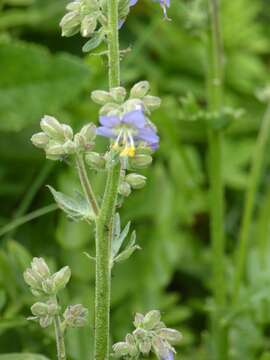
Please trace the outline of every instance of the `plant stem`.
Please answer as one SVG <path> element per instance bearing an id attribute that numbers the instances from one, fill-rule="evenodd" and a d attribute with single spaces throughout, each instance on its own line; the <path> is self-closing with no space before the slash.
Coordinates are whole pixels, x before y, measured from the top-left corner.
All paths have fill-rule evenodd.
<path id="1" fill-rule="evenodd" d="M 57 352 L 58 360 L 66 360 L 66 353 L 65 349 L 64 336 L 63 332 L 61 328 L 61 323 L 59 315 L 56 315 L 54 318 L 55 335 L 56 337 Z"/>
<path id="2" fill-rule="evenodd" d="M 234 286 L 233 291 L 233 303 L 235 304 L 238 300 L 241 283 L 243 279 L 245 265 L 246 261 L 247 253 L 247 248 L 253 212 L 255 203 L 255 197 L 259 182 L 259 179 L 264 159 L 267 142 L 269 138 L 270 128 L 270 104 L 268 107 L 263 118 L 257 140 L 255 146 L 248 186 L 246 192 L 244 209 L 242 221 L 240 231 L 239 243 L 238 248 L 236 254 L 236 270 Z"/>
<path id="3" fill-rule="evenodd" d="M 94 193 L 87 174 L 84 161 L 81 155 L 77 154 L 79 155 L 76 155 L 76 163 L 77 169 L 82 187 L 88 202 L 90 206 L 93 210 L 96 216 L 98 215 L 99 211 L 99 207 Z"/>
<path id="4" fill-rule="evenodd" d="M 95 360 L 107 360 L 109 356 L 109 337 L 110 315 L 110 298 L 111 276 L 110 264 L 111 254 L 111 246 L 113 226 L 117 196 L 120 172 L 120 165 L 118 164 L 109 170 L 102 206 L 96 224 L 96 292 L 95 315 Z"/>
<path id="5" fill-rule="evenodd" d="M 109 29 L 108 34 L 108 51 L 109 73 L 109 84 L 110 88 L 120 86 L 120 61 L 119 44 L 118 21 L 118 0 L 107 0 L 108 8 L 108 25 Z"/>
<path id="6" fill-rule="evenodd" d="M 225 250 L 224 229 L 224 187 L 222 179 L 222 147 L 223 135 L 222 130 L 209 129 L 208 135 L 209 155 L 209 170 L 210 192 L 210 207 L 211 229 L 212 256 L 213 262 L 213 292 L 215 305 L 215 309 L 213 313 L 212 324 L 214 351 L 213 358 L 217 360 L 224 360 L 228 358 L 228 331 L 221 323 L 221 319 L 223 311 L 226 305 L 226 290 L 224 274 L 224 254 Z M 223 80 L 223 60 L 222 43 L 220 31 L 219 6 L 219 0 L 209 0 L 209 6 L 211 22 L 210 56 L 209 55 L 208 93 L 209 110 L 213 113 L 220 114 L 222 106 Z"/>
<path id="7" fill-rule="evenodd" d="M 110 321 L 110 301 L 111 279 L 111 269 L 110 265 L 111 255 L 111 246 L 114 220 L 117 198 L 121 167 L 119 163 L 115 164 L 112 163 L 108 171 L 106 186 L 100 211 L 96 221 L 96 283 L 95 306 L 95 360 L 108 360 L 109 356 L 109 343 Z M 109 25 L 108 40 L 109 83 L 110 88 L 120 86 L 120 61 L 119 46 L 118 23 L 118 0 L 108 0 L 108 21 Z"/>

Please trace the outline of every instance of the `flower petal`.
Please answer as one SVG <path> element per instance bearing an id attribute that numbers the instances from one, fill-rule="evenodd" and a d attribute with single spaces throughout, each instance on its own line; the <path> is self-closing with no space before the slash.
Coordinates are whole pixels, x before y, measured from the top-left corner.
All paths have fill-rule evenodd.
<path id="1" fill-rule="evenodd" d="M 124 24 L 125 23 L 125 19 L 120 19 L 118 22 L 118 29 L 120 30 Z"/>
<path id="2" fill-rule="evenodd" d="M 101 125 L 106 126 L 104 127 L 112 128 L 117 125 L 120 124 L 120 118 L 114 115 L 110 116 L 107 116 L 103 115 L 105 116 L 100 116 L 99 120 Z"/>
<path id="3" fill-rule="evenodd" d="M 116 136 L 111 128 L 110 128 L 103 126 L 102 127 L 98 127 L 96 130 L 97 135 L 98 135 L 110 138 L 115 138 Z"/>
<path id="4" fill-rule="evenodd" d="M 151 145 L 158 145 L 159 141 L 159 137 L 153 129 L 149 127 L 150 128 L 147 128 L 139 129 L 139 131 L 135 138 L 136 139 L 145 141 Z"/>
<path id="5" fill-rule="evenodd" d="M 136 128 L 140 129 L 144 127 L 145 126 L 147 122 L 143 112 L 140 110 L 135 110 L 125 114 L 122 120 L 122 123 L 132 125 Z"/>
<path id="6" fill-rule="evenodd" d="M 171 351 L 169 351 L 168 356 L 164 357 L 162 357 L 162 360 L 174 360 L 174 353 Z"/>
<path id="7" fill-rule="evenodd" d="M 138 1 L 139 0 L 130 0 L 130 6 L 134 6 Z"/>

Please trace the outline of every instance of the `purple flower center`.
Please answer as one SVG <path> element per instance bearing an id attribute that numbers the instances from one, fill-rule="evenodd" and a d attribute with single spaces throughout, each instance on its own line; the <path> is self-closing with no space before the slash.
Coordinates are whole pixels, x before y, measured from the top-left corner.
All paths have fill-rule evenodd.
<path id="1" fill-rule="evenodd" d="M 115 115 L 109 116 L 100 116 L 100 122 L 101 126 L 97 128 L 97 133 L 98 135 L 110 138 L 114 140 L 112 148 L 121 150 L 120 156 L 129 156 L 131 157 L 135 155 L 136 146 L 139 142 L 143 142 L 150 146 L 154 151 L 158 146 L 159 142 L 159 138 L 156 132 L 156 130 L 150 122 L 145 116 L 142 110 L 136 110 L 129 112 L 120 117 Z"/>

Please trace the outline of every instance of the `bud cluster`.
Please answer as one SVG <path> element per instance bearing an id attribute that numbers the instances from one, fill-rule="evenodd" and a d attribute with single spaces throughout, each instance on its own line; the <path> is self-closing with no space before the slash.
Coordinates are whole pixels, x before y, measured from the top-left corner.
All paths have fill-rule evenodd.
<path id="1" fill-rule="evenodd" d="M 181 333 L 176 330 L 168 328 L 166 326 L 161 320 L 161 316 L 159 310 L 153 310 L 144 315 L 137 313 L 135 317 L 134 324 L 136 328 L 133 333 L 126 336 L 125 341 L 116 343 L 113 347 L 114 354 L 113 355 L 118 358 L 123 357 L 133 359 L 138 358 L 140 354 L 143 356 L 148 356 L 151 351 L 156 355 L 158 359 L 167 360 L 172 359 L 175 352 L 173 345 L 181 340 L 182 336 Z"/>
<path id="2" fill-rule="evenodd" d="M 62 30 L 62 36 L 70 37 L 80 32 L 81 36 L 85 38 L 92 38 L 83 46 L 83 51 L 87 52 L 99 46 L 108 32 L 108 15 L 107 2 L 104 0 L 74 0 L 66 6 L 67 13 L 65 14 L 60 23 L 60 26 Z M 119 28 L 122 26 L 129 12 L 131 4 L 130 1 L 123 0 L 119 0 L 118 5 Z"/>
<path id="3" fill-rule="evenodd" d="M 110 91 L 96 90 L 92 92 L 91 97 L 94 102 L 102 106 L 100 110 L 100 115 L 115 115 L 120 116 L 123 114 L 136 110 L 141 110 L 148 114 L 152 111 L 160 107 L 161 101 L 159 97 L 148 95 L 150 89 L 150 85 L 148 81 L 140 81 L 132 87 L 128 99 L 127 98 L 127 90 L 123 87 L 116 87 L 111 89 Z"/>
<path id="4" fill-rule="evenodd" d="M 66 124 L 61 124 L 58 120 L 51 116 L 45 115 L 42 119 L 40 123 L 41 128 L 43 131 L 35 134 L 31 137 L 31 141 L 36 147 L 44 149 L 46 154 L 46 157 L 51 160 L 61 160 L 70 155 L 80 151 L 87 150 L 91 149 L 94 145 L 96 134 L 96 128 L 94 124 L 90 123 L 86 125 L 74 136 L 72 128 Z"/>
<path id="5" fill-rule="evenodd" d="M 23 274 L 25 282 L 29 285 L 32 292 L 34 296 L 50 296 L 55 295 L 66 286 L 69 281 L 71 276 L 71 272 L 69 267 L 67 266 L 64 267 L 57 272 L 52 275 L 48 267 L 48 266 L 43 258 L 33 258 L 30 269 L 29 267 Z"/>
<path id="6" fill-rule="evenodd" d="M 24 273 L 24 280 L 30 287 L 32 294 L 36 296 L 45 298 L 45 301 L 38 301 L 32 305 L 31 310 L 33 316 L 28 318 L 28 320 L 38 321 L 41 327 L 46 328 L 52 324 L 57 315 L 61 321 L 61 308 L 58 303 L 57 296 L 59 291 L 66 287 L 71 275 L 71 271 L 67 265 L 54 274 L 51 274 L 50 269 L 43 258 L 33 258 L 31 265 Z M 63 320 L 61 325 L 64 330 L 67 327 L 80 327 L 86 324 L 89 311 L 80 304 L 76 304 L 67 307 L 63 315 Z"/>
<path id="7" fill-rule="evenodd" d="M 70 37 L 80 32 L 82 36 L 88 38 L 93 34 L 97 27 L 99 23 L 104 24 L 105 19 L 103 17 L 99 1 L 97 0 L 76 0 L 71 2 L 66 6 L 67 12 L 60 22 L 60 26 L 62 29 L 62 36 Z"/>

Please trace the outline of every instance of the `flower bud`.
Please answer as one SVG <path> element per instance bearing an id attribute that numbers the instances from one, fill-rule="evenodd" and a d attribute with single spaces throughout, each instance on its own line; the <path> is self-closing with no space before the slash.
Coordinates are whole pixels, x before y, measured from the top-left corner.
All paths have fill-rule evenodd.
<path id="1" fill-rule="evenodd" d="M 170 359 L 171 348 L 168 343 L 158 336 L 156 336 L 152 339 L 152 343 L 154 350 L 156 354 L 159 359 Z"/>
<path id="2" fill-rule="evenodd" d="M 40 316 L 44 316 L 48 314 L 48 305 L 46 303 L 40 302 L 36 302 L 38 303 L 33 304 L 31 308 L 31 313 L 32 311 L 33 315 L 40 317 Z"/>
<path id="3" fill-rule="evenodd" d="M 67 266 L 64 267 L 53 275 L 52 277 L 53 287 L 56 293 L 61 290 L 66 286 L 70 279 L 71 275 L 71 271 L 69 267 Z"/>
<path id="4" fill-rule="evenodd" d="M 63 146 L 64 145 L 56 144 L 58 145 L 53 145 L 49 146 L 46 150 L 46 154 L 51 155 L 63 155 L 65 154 L 65 150 Z"/>
<path id="5" fill-rule="evenodd" d="M 56 292 L 55 286 L 53 280 L 51 276 L 50 278 L 46 279 L 43 281 L 42 282 L 42 290 L 48 295 L 54 295 Z"/>
<path id="6" fill-rule="evenodd" d="M 34 134 L 31 138 L 31 143 L 32 141 L 33 145 L 39 148 L 45 148 L 49 142 L 49 138 L 48 135 L 43 132 L 41 132 Z"/>
<path id="7" fill-rule="evenodd" d="M 139 351 L 137 347 L 136 340 L 134 336 L 130 334 L 127 334 L 125 339 L 127 344 L 129 345 L 129 354 L 131 358 L 136 358 L 138 355 Z"/>
<path id="8" fill-rule="evenodd" d="M 80 304 L 78 304 L 74 305 L 68 306 L 64 313 L 64 318 L 67 326 L 74 327 L 81 327 L 86 325 L 87 321 L 88 314 L 88 310 Z"/>
<path id="9" fill-rule="evenodd" d="M 30 290 L 33 295 L 33 296 L 38 297 L 44 296 L 44 292 L 41 290 L 37 290 L 33 288 L 30 289 Z"/>
<path id="10" fill-rule="evenodd" d="M 138 98 L 142 99 L 149 91 L 150 89 L 150 85 L 148 81 L 141 81 L 139 82 L 133 86 L 130 92 L 130 98 Z"/>
<path id="11" fill-rule="evenodd" d="M 144 319 L 144 315 L 139 313 L 136 313 L 135 316 L 134 323 L 133 323 L 136 328 L 139 327 L 143 326 L 142 325 L 142 323 Z"/>
<path id="12" fill-rule="evenodd" d="M 72 127 L 66 124 L 62 124 L 62 127 L 64 134 L 65 139 L 70 140 L 74 139 L 73 138 L 73 129 L 71 128 Z"/>
<path id="13" fill-rule="evenodd" d="M 123 106 L 124 107 L 124 111 L 125 113 L 130 112 L 136 110 L 144 110 L 144 105 L 142 101 L 143 100 L 137 99 L 130 99 L 126 101 Z"/>
<path id="14" fill-rule="evenodd" d="M 93 123 L 89 123 L 82 128 L 79 133 L 76 134 L 74 138 L 75 144 L 76 146 L 85 150 L 89 149 L 94 145 L 94 141 L 96 136 L 96 127 Z"/>
<path id="15" fill-rule="evenodd" d="M 111 89 L 110 93 L 112 96 L 113 100 L 117 102 L 117 103 L 121 103 L 125 100 L 126 94 L 126 89 L 123 87 L 115 87 Z"/>
<path id="16" fill-rule="evenodd" d="M 32 269 L 28 268 L 23 274 L 24 280 L 31 288 L 36 289 L 41 289 L 42 286 L 41 279 L 37 277 Z"/>
<path id="17" fill-rule="evenodd" d="M 103 156 L 98 153 L 94 152 L 91 152 L 86 154 L 85 159 L 86 163 L 91 167 L 95 169 L 104 169 L 106 164 L 106 162 Z"/>
<path id="18" fill-rule="evenodd" d="M 120 183 L 118 190 L 119 194 L 124 196 L 127 197 L 129 196 L 131 192 L 131 188 L 129 184 L 126 182 L 124 181 Z"/>
<path id="19" fill-rule="evenodd" d="M 60 308 L 57 304 L 57 303 L 53 301 L 49 301 L 47 302 L 48 310 L 48 315 L 53 316 L 57 315 L 59 313 L 60 309 Z"/>
<path id="20" fill-rule="evenodd" d="M 129 353 L 129 345 L 125 342 L 119 342 L 113 345 L 114 356 L 118 358 L 125 356 L 127 356 Z"/>
<path id="21" fill-rule="evenodd" d="M 134 331 L 133 332 L 134 336 L 138 339 L 145 339 L 147 336 L 147 331 L 145 329 L 141 328 L 138 328 Z"/>
<path id="22" fill-rule="evenodd" d="M 152 157 L 149 155 L 143 154 L 139 154 L 130 159 L 130 164 L 132 167 L 140 169 L 145 168 L 151 164 L 152 162 Z"/>
<path id="23" fill-rule="evenodd" d="M 157 334 L 164 339 L 171 343 L 175 343 L 179 342 L 182 338 L 182 334 L 178 331 L 174 329 L 168 328 L 164 328 L 157 330 Z"/>
<path id="24" fill-rule="evenodd" d="M 100 109 L 99 114 L 102 115 L 111 115 L 116 113 L 116 112 L 120 111 L 120 108 L 118 104 L 114 103 L 107 103 Z"/>
<path id="25" fill-rule="evenodd" d="M 133 189 L 140 189 L 145 186 L 146 180 L 147 178 L 145 176 L 134 173 L 131 173 L 127 175 L 125 180 L 126 180 Z"/>
<path id="26" fill-rule="evenodd" d="M 74 139 L 74 141 L 76 148 L 81 148 L 85 149 L 86 143 L 84 138 L 80 133 L 76 133 L 78 134 L 75 134 Z"/>
<path id="27" fill-rule="evenodd" d="M 106 91 L 100 90 L 96 90 L 91 93 L 91 98 L 94 102 L 98 104 L 103 105 L 107 104 L 107 103 L 112 101 L 112 97 L 110 93 Z"/>
<path id="28" fill-rule="evenodd" d="M 148 95 L 143 98 L 143 103 L 146 109 L 149 109 L 147 110 L 152 111 L 159 108 L 161 104 L 161 99 L 158 97 Z"/>
<path id="29" fill-rule="evenodd" d="M 64 139 L 64 130 L 60 123 L 55 118 L 51 116 L 45 115 L 42 119 L 40 123 L 41 129 L 50 137 L 54 140 L 59 141 L 63 141 Z"/>
<path id="30" fill-rule="evenodd" d="M 70 37 L 71 36 L 75 34 L 79 31 L 80 23 L 80 16 L 79 12 L 75 11 L 71 11 L 73 12 L 68 12 L 62 19 L 60 23 L 60 27 L 62 28 L 62 36 Z"/>
<path id="31" fill-rule="evenodd" d="M 84 17 L 81 23 L 81 35 L 84 37 L 88 37 L 95 31 L 97 24 L 97 16 L 94 12 L 94 14 L 88 15 Z"/>
<path id="32" fill-rule="evenodd" d="M 73 1 L 67 4 L 66 9 L 70 11 L 78 11 L 80 10 L 80 6 L 81 4 L 80 0 L 77 0 Z"/>
<path id="33" fill-rule="evenodd" d="M 151 345 L 151 340 L 148 338 L 145 339 L 139 342 L 139 350 L 140 350 L 142 354 L 147 356 L 149 353 L 151 349 L 152 343 Z"/>
<path id="34" fill-rule="evenodd" d="M 161 317 L 160 312 L 157 310 L 153 310 L 149 312 L 145 315 L 143 322 L 143 327 L 148 330 L 152 330 L 160 321 Z"/>
<path id="35" fill-rule="evenodd" d="M 84 138 L 86 142 L 87 143 L 91 143 L 95 140 L 96 136 L 96 126 L 92 123 L 90 123 L 84 126 L 83 126 L 80 132 L 80 133 Z"/>
<path id="36" fill-rule="evenodd" d="M 45 315 L 47 316 L 41 317 L 39 318 L 39 322 L 41 327 L 44 328 L 48 327 L 49 326 L 53 323 L 53 317 L 49 315 Z"/>
<path id="37" fill-rule="evenodd" d="M 33 271 L 37 274 L 43 279 L 45 279 L 49 277 L 50 276 L 50 272 L 49 268 L 47 264 L 43 258 L 39 258 L 35 257 L 36 258 L 33 258 L 31 265 Z"/>
<path id="38" fill-rule="evenodd" d="M 74 142 L 70 140 L 68 140 L 64 143 L 63 147 L 65 154 L 74 154 L 76 151 L 76 146 Z"/>

